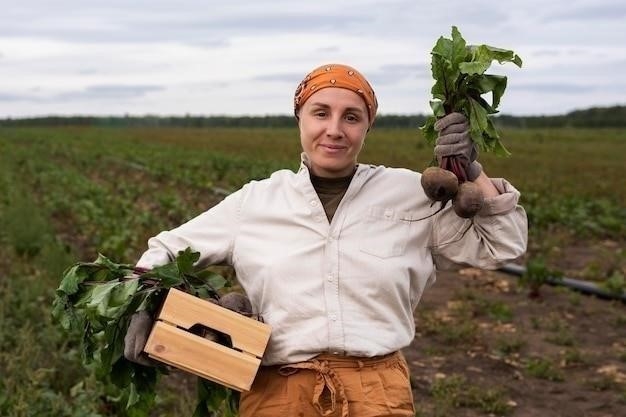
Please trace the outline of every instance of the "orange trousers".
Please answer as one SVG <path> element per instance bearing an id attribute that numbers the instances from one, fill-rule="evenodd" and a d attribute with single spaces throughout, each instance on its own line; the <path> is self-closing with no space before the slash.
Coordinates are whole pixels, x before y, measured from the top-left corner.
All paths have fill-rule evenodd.
<path id="1" fill-rule="evenodd" d="M 250 391 L 241 393 L 239 412 L 241 417 L 414 417 L 415 413 L 407 363 L 400 351 L 380 357 L 366 358 L 330 355 L 320 355 L 308 361 L 286 365 L 261 367 Z"/>

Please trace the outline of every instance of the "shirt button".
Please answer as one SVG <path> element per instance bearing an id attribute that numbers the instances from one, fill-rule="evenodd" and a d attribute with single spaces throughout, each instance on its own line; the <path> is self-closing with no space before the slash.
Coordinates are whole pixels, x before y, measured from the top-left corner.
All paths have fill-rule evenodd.
<path id="1" fill-rule="evenodd" d="M 329 317 L 331 321 L 336 321 L 337 319 L 337 318 L 336 314 L 330 314 Z"/>
<path id="2" fill-rule="evenodd" d="M 332 282 L 334 277 L 333 278 L 333 274 L 328 274 L 327 279 L 330 282 Z"/>
<path id="3" fill-rule="evenodd" d="M 386 209 L 384 212 L 385 219 L 386 218 L 391 218 L 391 217 L 393 214 L 393 210 L 391 209 Z"/>
<path id="4" fill-rule="evenodd" d="M 314 207 L 316 207 L 318 203 L 316 200 L 310 200 L 310 205 Z"/>

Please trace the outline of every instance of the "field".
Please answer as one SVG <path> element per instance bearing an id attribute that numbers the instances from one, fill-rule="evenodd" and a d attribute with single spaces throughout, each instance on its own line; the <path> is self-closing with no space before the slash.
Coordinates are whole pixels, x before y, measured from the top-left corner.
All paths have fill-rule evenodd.
<path id="1" fill-rule="evenodd" d="M 404 352 L 411 366 L 417 416 L 524 416 L 626 416 L 626 304 L 616 300 L 604 300 L 546 284 L 546 278 L 562 276 L 589 281 L 616 298 L 626 290 L 626 210 L 626 130 L 547 129 L 543 130 L 504 130 L 501 138 L 514 156 L 505 159 L 482 154 L 480 159 L 491 177 L 505 177 L 519 188 L 530 220 L 529 252 L 519 263 L 530 267 L 522 279 L 500 272 L 469 269 L 442 273 L 416 311 L 418 337 Z M 119 262 L 133 263 L 145 248 L 147 238 L 199 214 L 250 179 L 263 178 L 276 169 L 298 167 L 300 148 L 296 129 L 88 128 L 22 128 L 0 128 L 0 416 L 124 416 L 116 391 L 82 367 L 77 335 L 67 335 L 50 320 L 51 302 L 63 270 L 74 262 L 94 260 L 99 252 Z M 367 140 L 360 161 L 422 170 L 429 164 L 432 153 L 415 129 L 374 129 Z M 194 380 L 175 371 L 159 385 L 159 400 L 153 416 L 191 416 L 195 401 Z M 235 280 L 228 270 L 219 270 Z"/>

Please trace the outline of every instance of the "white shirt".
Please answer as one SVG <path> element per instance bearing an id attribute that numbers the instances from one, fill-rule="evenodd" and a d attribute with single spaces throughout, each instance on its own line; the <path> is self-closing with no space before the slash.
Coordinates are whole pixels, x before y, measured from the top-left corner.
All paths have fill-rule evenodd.
<path id="1" fill-rule="evenodd" d="M 269 179 L 250 182 L 204 213 L 173 230 L 162 232 L 148 241 L 149 246 L 136 265 L 149 268 L 169 262 L 179 251 L 189 247 L 200 253 L 199 265 L 228 264 L 234 267 L 238 281 L 250 299 L 253 307 L 273 329 L 263 360 L 265 365 L 301 362 L 321 353 L 334 353 L 368 357 L 390 353 L 408 345 L 414 337 L 415 327 L 413 312 L 425 288 L 435 280 L 435 264 L 466 264 L 484 268 L 495 268 L 524 254 L 527 242 L 527 223 L 525 211 L 517 204 L 519 192 L 503 179 L 491 179 L 502 195 L 487 200 L 485 209 L 471 221 L 459 218 L 449 207 L 436 215 L 420 221 L 412 221 L 429 215 L 437 209 L 425 195 L 420 183 L 420 174 L 407 169 L 360 164 L 330 224 L 310 180 L 305 155 L 298 173 L 287 170 L 276 171 Z"/>

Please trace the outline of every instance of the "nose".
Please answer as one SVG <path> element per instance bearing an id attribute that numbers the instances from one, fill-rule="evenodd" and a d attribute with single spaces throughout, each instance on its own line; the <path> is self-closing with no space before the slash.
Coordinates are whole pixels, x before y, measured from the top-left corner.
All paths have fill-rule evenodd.
<path id="1" fill-rule="evenodd" d="M 327 137 L 332 138 L 340 138 L 344 136 L 342 125 L 342 119 L 338 117 L 332 117 L 334 118 L 329 118 L 326 127 L 326 133 Z"/>

